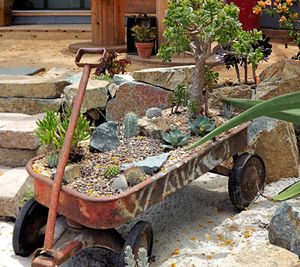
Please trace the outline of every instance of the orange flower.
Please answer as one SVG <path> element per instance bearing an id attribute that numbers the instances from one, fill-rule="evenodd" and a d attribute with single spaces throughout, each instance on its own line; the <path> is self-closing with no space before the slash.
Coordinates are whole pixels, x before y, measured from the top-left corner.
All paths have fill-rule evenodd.
<path id="1" fill-rule="evenodd" d="M 274 2 L 274 6 L 277 6 L 278 5 L 277 2 Z"/>
<path id="2" fill-rule="evenodd" d="M 259 6 L 265 8 L 266 4 L 264 1 L 259 1 L 258 4 Z"/>
<path id="3" fill-rule="evenodd" d="M 271 0 L 268 0 L 264 3 L 267 5 L 271 5 Z"/>
<path id="4" fill-rule="evenodd" d="M 294 13 L 293 16 L 293 18 L 298 18 L 298 13 Z"/>
<path id="5" fill-rule="evenodd" d="M 261 7 L 255 7 L 253 11 L 253 13 L 258 15 L 261 11 Z"/>
<path id="6" fill-rule="evenodd" d="M 287 20 L 285 16 L 282 16 L 279 21 L 280 22 L 286 22 Z"/>
<path id="7" fill-rule="evenodd" d="M 292 4 L 293 6 L 292 0 L 286 0 L 286 3 L 291 6 Z"/>

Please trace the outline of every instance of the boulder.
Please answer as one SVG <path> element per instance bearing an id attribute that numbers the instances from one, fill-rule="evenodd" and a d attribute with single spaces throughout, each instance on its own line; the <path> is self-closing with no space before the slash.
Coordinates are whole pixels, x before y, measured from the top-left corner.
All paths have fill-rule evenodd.
<path id="1" fill-rule="evenodd" d="M 139 82 L 134 81 L 131 76 L 127 75 L 115 75 L 118 82 L 123 81 L 119 86 L 116 96 L 107 103 L 106 112 L 106 117 L 110 120 L 114 120 L 119 121 L 123 120 L 125 114 L 129 112 L 133 112 L 137 114 L 137 116 L 142 117 L 144 116 L 147 109 L 151 107 L 158 107 L 162 109 L 169 106 L 168 97 L 169 91 L 164 89 L 147 84 Z"/>
<path id="2" fill-rule="evenodd" d="M 213 90 L 213 93 L 211 93 L 208 102 L 210 108 L 218 109 L 222 107 L 223 105 L 222 101 L 220 101 L 224 98 L 236 98 L 251 99 L 252 94 L 252 90 L 250 86 L 248 85 L 239 85 L 237 86 L 221 87 Z"/>
<path id="3" fill-rule="evenodd" d="M 274 64 L 273 64 L 266 69 L 260 74 L 260 78 L 261 82 L 258 85 L 256 89 L 257 98 L 260 99 L 266 100 L 279 95 L 295 92 L 300 90 L 300 62 L 295 60 L 287 59 L 281 59 Z"/>
<path id="4" fill-rule="evenodd" d="M 161 133 L 164 132 L 171 130 L 171 128 L 169 124 L 165 118 L 161 117 L 155 117 L 151 119 L 146 118 L 148 117 L 143 117 L 142 119 L 138 119 L 137 123 L 139 127 L 140 135 L 149 136 L 154 138 L 161 139 Z"/>
<path id="5" fill-rule="evenodd" d="M 289 200 L 282 203 L 280 205 L 271 219 L 269 231 L 269 239 L 272 244 L 276 245 L 289 250 L 296 254 L 300 257 L 300 197 Z"/>
<path id="6" fill-rule="evenodd" d="M 125 164 L 124 163 L 121 167 L 121 170 L 124 171 L 133 166 L 136 166 L 142 168 L 145 172 L 147 174 L 151 175 L 161 169 L 162 166 L 164 165 L 168 158 L 170 154 L 168 153 L 163 153 L 162 155 L 149 157 L 144 160 L 136 162 Z"/>
<path id="7" fill-rule="evenodd" d="M 173 90 L 180 84 L 189 87 L 192 83 L 195 68 L 194 64 L 189 66 L 170 67 L 164 68 L 154 68 L 146 69 L 138 71 L 134 71 L 132 75 L 135 80 L 143 82 L 164 88 L 168 89 Z"/>
<path id="8" fill-rule="evenodd" d="M 94 108 L 101 108 L 105 107 L 108 99 L 107 87 L 110 83 L 108 81 L 100 80 L 89 80 L 84 97 L 81 108 L 81 112 L 84 113 Z M 64 88 L 64 93 L 66 96 L 67 102 L 70 107 L 73 103 L 79 86 L 79 82 L 77 82 Z"/>
<path id="9" fill-rule="evenodd" d="M 252 152 L 258 154 L 263 158 L 266 168 L 266 179 L 267 183 L 278 181 L 282 177 L 299 177 L 298 158 L 298 148 L 296 143 L 296 139 L 294 134 L 293 125 L 290 123 L 266 117 L 260 117 L 262 118 L 255 119 L 252 124 L 248 128 L 248 143 L 251 144 Z"/>
<path id="10" fill-rule="evenodd" d="M 115 149 L 119 146 L 120 142 L 119 137 L 119 123 L 114 121 L 110 121 L 105 123 L 104 123 L 99 126 L 93 131 L 90 142 L 90 149 L 91 151 L 95 151 L 106 152 Z"/>
<path id="11" fill-rule="evenodd" d="M 287 250 L 273 245 L 259 244 L 255 244 L 248 242 L 246 243 L 242 243 L 235 248 L 230 255 L 225 258 L 220 266 L 229 267 L 243 266 L 244 267 L 259 267 L 263 266 L 268 267 L 279 267 L 283 266 L 288 267 L 294 267 L 299 266 L 299 263 L 297 255 Z"/>

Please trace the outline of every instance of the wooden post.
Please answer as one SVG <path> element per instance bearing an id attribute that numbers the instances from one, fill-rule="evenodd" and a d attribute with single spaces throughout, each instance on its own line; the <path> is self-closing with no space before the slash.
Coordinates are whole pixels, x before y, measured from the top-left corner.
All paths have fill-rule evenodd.
<path id="1" fill-rule="evenodd" d="M 91 0 L 91 21 L 92 37 L 92 41 L 93 45 L 98 46 L 112 46 L 125 44 L 125 11 L 124 0 Z"/>
<path id="2" fill-rule="evenodd" d="M 0 26 L 7 26 L 11 24 L 11 10 L 13 3 L 13 1 L 11 0 L 0 0 Z"/>
<path id="3" fill-rule="evenodd" d="M 159 48 L 164 41 L 163 34 L 163 33 L 165 29 L 165 25 L 163 22 L 165 18 L 165 13 L 167 9 L 168 4 L 168 0 L 156 0 L 156 15 L 158 27 L 158 46 Z"/>

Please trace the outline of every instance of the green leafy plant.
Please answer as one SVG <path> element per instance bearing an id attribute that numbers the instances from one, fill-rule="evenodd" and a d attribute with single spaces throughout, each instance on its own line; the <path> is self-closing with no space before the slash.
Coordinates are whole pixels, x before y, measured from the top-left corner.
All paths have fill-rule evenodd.
<path id="1" fill-rule="evenodd" d="M 121 171 L 119 166 L 115 165 L 109 165 L 106 169 L 105 168 L 103 173 L 105 177 L 109 178 L 113 178 L 120 174 Z"/>
<path id="2" fill-rule="evenodd" d="M 186 87 L 184 85 L 180 84 L 174 89 L 174 92 L 169 93 L 168 96 L 168 100 L 170 104 L 171 108 L 171 114 L 173 114 L 177 112 L 180 106 L 186 106 L 188 101 L 188 91 Z M 174 109 L 175 106 L 175 111 Z"/>
<path id="3" fill-rule="evenodd" d="M 142 267 L 149 267 L 149 264 L 147 255 L 147 251 L 144 247 L 140 247 L 138 251 L 138 257 L 137 262 L 135 259 L 133 254 L 132 249 L 130 246 L 126 246 L 124 253 L 125 253 L 125 258 L 124 260 L 128 267 L 137 267 L 135 266 Z"/>
<path id="4" fill-rule="evenodd" d="M 57 126 L 59 122 L 60 118 L 59 114 L 53 110 L 51 111 L 47 109 L 46 112 L 46 116 L 41 120 L 40 118 L 36 123 L 38 127 L 37 130 L 34 131 L 38 137 L 41 145 L 50 145 L 55 144 L 55 134 Z"/>
<path id="5" fill-rule="evenodd" d="M 189 137 L 190 137 L 190 134 L 184 134 L 177 128 L 168 133 L 162 133 L 162 137 L 165 142 L 170 143 L 170 145 L 164 145 L 165 148 L 173 149 L 177 147 L 186 145 Z"/>
<path id="6" fill-rule="evenodd" d="M 80 114 L 76 125 L 72 141 L 72 145 L 71 149 L 75 154 L 77 151 L 78 143 L 81 141 L 87 140 L 90 136 L 89 131 L 89 123 L 87 119 L 81 114 Z M 67 129 L 70 119 L 72 111 L 71 109 L 67 108 L 65 113 L 64 114 L 60 123 L 58 124 L 57 129 L 58 133 L 55 138 L 54 140 L 56 145 L 59 149 L 62 148 L 64 141 Z"/>
<path id="7" fill-rule="evenodd" d="M 208 133 L 215 129 L 216 125 L 216 123 L 208 118 L 200 115 L 194 120 L 189 120 L 190 127 L 187 129 L 189 130 L 194 134 L 199 136 L 203 136 Z"/>
<path id="8" fill-rule="evenodd" d="M 60 155 L 60 153 L 56 154 L 58 153 L 51 153 L 51 154 L 45 157 L 45 161 L 48 167 L 51 168 L 55 168 L 57 167 Z"/>
<path id="9" fill-rule="evenodd" d="M 100 73 L 100 74 L 99 76 L 95 76 L 95 79 L 98 80 L 102 80 L 107 81 L 111 83 L 112 83 L 113 80 L 111 76 L 105 73 Z"/>
<path id="10" fill-rule="evenodd" d="M 138 128 L 137 121 L 137 116 L 134 112 L 130 112 L 126 114 L 124 118 L 124 129 L 125 137 L 128 138 L 132 137 L 137 135 Z"/>
<path id="11" fill-rule="evenodd" d="M 133 32 L 132 36 L 134 36 L 138 42 L 150 42 L 156 39 L 157 35 L 157 29 L 156 27 L 152 27 L 149 25 L 139 25 L 137 24 L 131 28 L 132 33 Z"/>
<path id="12" fill-rule="evenodd" d="M 133 186 L 143 181 L 144 178 L 146 174 L 142 168 L 135 166 L 131 166 L 133 167 L 128 168 L 124 173 L 125 176 L 127 181 L 128 181 L 129 185 Z"/>
<path id="13" fill-rule="evenodd" d="M 169 61 L 174 54 L 186 53 L 192 55 L 195 60 L 195 72 L 193 78 L 192 88 L 189 92 L 189 100 L 193 100 L 196 104 L 197 109 L 195 113 L 196 116 L 204 113 L 203 103 L 207 106 L 207 95 L 205 92 L 205 67 L 207 60 L 224 46 L 234 44 L 238 44 L 242 47 L 249 41 L 246 39 L 251 37 L 242 30 L 241 24 L 238 19 L 239 9 L 233 3 L 229 4 L 225 4 L 226 1 L 210 0 L 172 0 L 168 2 L 168 10 L 165 19 L 166 28 L 164 35 L 166 42 L 160 47 L 158 55 L 164 61 Z M 205 111 L 207 116 L 208 109 L 206 107 Z"/>
<path id="14" fill-rule="evenodd" d="M 58 113 L 54 111 L 46 110 L 46 116 L 41 120 L 37 121 L 38 128 L 35 132 L 39 138 L 40 143 L 43 145 L 55 145 L 56 149 L 53 150 L 59 150 L 62 148 L 64 141 L 71 114 L 71 109 L 67 108 L 66 112 L 60 117 Z M 71 149 L 72 153 L 77 153 L 78 143 L 81 141 L 87 140 L 89 137 L 89 123 L 85 117 L 81 114 L 79 115 L 77 123 L 72 141 L 72 145 Z"/>

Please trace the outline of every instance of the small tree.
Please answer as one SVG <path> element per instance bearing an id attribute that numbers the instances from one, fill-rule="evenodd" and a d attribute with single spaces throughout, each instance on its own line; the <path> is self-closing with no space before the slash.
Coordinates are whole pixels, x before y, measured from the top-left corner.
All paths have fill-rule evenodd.
<path id="1" fill-rule="evenodd" d="M 205 66 L 207 59 L 217 52 L 223 46 L 235 44 L 239 44 L 242 48 L 244 44 L 250 40 L 237 39 L 242 36 L 242 29 L 241 24 L 238 20 L 239 9 L 232 3 L 229 5 L 224 3 L 224 1 L 210 0 L 171 0 L 168 5 L 168 9 L 165 20 L 166 28 L 164 35 L 166 41 L 159 50 L 158 56 L 164 61 L 171 60 L 172 55 L 176 53 L 180 54 L 184 52 L 193 56 L 195 60 L 195 71 L 193 79 L 192 87 L 189 93 L 189 98 L 190 102 L 196 103 L 197 108 L 195 112 L 198 115 L 203 113 L 203 104 L 207 104 L 207 96 L 204 100 L 205 82 Z"/>

